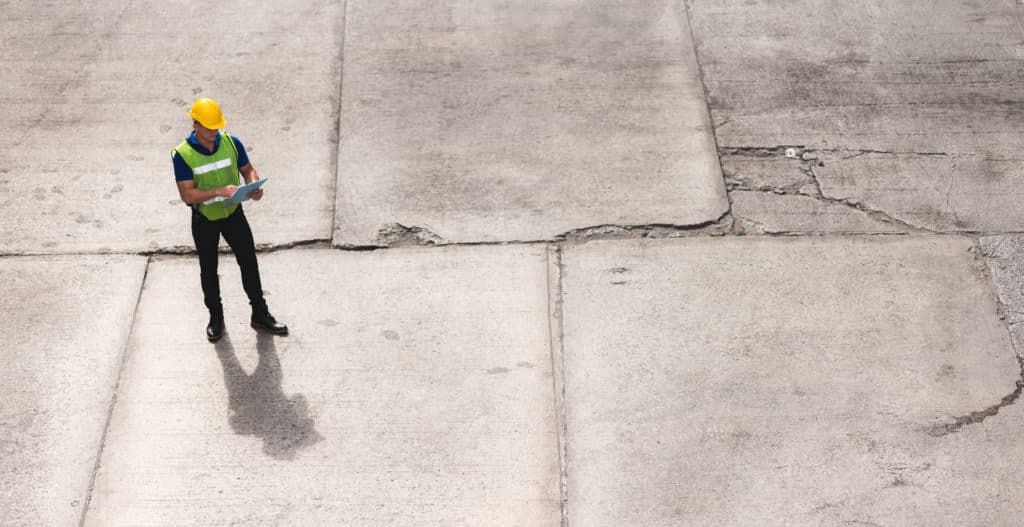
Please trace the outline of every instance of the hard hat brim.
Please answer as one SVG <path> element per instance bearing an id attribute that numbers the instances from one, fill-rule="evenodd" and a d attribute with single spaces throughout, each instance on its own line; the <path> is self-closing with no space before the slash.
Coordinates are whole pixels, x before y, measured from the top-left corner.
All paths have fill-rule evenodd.
<path id="1" fill-rule="evenodd" d="M 223 116 L 218 122 L 209 123 L 197 118 L 193 115 L 189 115 L 198 122 L 204 127 L 208 129 L 214 130 L 218 130 L 226 126 L 226 120 Z"/>

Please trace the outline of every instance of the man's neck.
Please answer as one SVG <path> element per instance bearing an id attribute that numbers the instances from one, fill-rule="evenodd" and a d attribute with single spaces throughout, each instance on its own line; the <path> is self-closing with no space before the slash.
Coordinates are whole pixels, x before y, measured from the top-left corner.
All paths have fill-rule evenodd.
<path id="1" fill-rule="evenodd" d="M 212 153 L 214 149 L 216 142 L 216 137 L 212 140 L 208 141 L 206 140 L 198 134 L 195 134 L 195 137 L 198 144 L 202 146 L 208 151 Z"/>

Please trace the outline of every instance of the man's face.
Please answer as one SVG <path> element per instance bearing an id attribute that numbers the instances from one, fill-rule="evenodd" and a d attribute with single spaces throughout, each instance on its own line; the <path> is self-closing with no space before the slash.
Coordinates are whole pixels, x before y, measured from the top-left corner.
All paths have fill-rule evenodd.
<path id="1" fill-rule="evenodd" d="M 196 133 L 197 137 L 205 142 L 212 142 L 216 139 L 218 132 L 217 130 L 213 130 L 206 128 L 200 124 L 196 121 L 194 121 L 193 126 Z"/>

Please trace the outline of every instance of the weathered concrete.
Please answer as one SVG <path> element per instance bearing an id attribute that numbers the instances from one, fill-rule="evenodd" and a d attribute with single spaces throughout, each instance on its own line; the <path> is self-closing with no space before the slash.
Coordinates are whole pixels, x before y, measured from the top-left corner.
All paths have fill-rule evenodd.
<path id="1" fill-rule="evenodd" d="M 1021 373 L 989 281 L 969 239 L 949 237 L 872 237 L 744 239 L 730 238 L 593 243 L 566 250 L 562 260 L 569 515 L 573 524 L 592 526 L 745 525 L 1013 525 L 1024 512 L 1024 471 L 1020 470 L 1022 416 L 1018 405 L 1007 405 L 997 415 L 974 417 L 1014 392 Z"/>
<path id="2" fill-rule="evenodd" d="M 895 3 L 878 0 L 850 3 L 803 0 L 780 2 L 765 0 L 689 0 L 687 4 L 720 147 L 763 147 L 798 145 L 814 150 L 832 150 L 839 159 L 872 151 L 878 154 L 818 170 L 823 189 L 839 187 L 839 197 L 850 198 L 921 227 L 946 231 L 985 231 L 1018 230 L 1024 219 L 1017 197 L 1024 182 L 1020 149 L 1024 136 L 1019 79 L 1024 48 L 1017 44 L 1024 34 L 1020 2 L 963 2 L 956 0 L 916 0 Z"/>
<path id="3" fill-rule="evenodd" d="M 986 256 L 992 279 L 1004 308 L 1004 312 L 1018 353 L 1024 352 L 1024 235 L 1001 235 L 980 238 L 980 243 Z"/>
<path id="4" fill-rule="evenodd" d="M 0 335 L 0 459 L 0 524 L 7 526 L 42 525 L 58 527 L 79 525 L 97 458 L 146 265 L 145 257 L 32 257 L 0 259 L 0 306 L 5 328 Z"/>
<path id="5" fill-rule="evenodd" d="M 371 254 L 299 249 L 263 255 L 261 264 L 271 310 L 292 329 L 286 338 L 257 337 L 247 325 L 247 306 L 231 262 L 225 258 L 223 277 L 229 333 L 217 346 L 207 343 L 202 331 L 206 321 L 192 259 L 169 259 L 151 265 L 86 525 L 514 525 L 559 525 L 558 457 L 549 337 L 547 256 L 544 246 L 511 248 L 405 249 Z"/>
<path id="6" fill-rule="evenodd" d="M 508 3 L 494 0 L 418 3 L 354 0 L 348 4 L 335 233 L 335 245 L 388 245 L 394 229 L 417 227 L 425 240 L 456 242 L 551 239 L 570 230 L 599 225 L 696 224 L 717 220 L 728 208 L 685 16 L 681 3 L 663 0 L 563 3 L 544 0 Z"/>
<path id="7" fill-rule="evenodd" d="M 775 149 L 778 151 L 771 154 L 767 151 L 759 152 L 755 155 L 746 155 L 727 151 L 723 152 L 721 164 L 723 173 L 727 186 L 730 190 L 737 189 L 769 191 L 812 196 L 818 194 L 817 185 L 812 175 L 808 173 L 807 161 L 803 160 L 798 157 L 785 157 L 782 149 Z"/>
<path id="8" fill-rule="evenodd" d="M 890 233 L 905 232 L 901 226 L 875 219 L 867 213 L 843 204 L 826 202 L 809 196 L 801 195 L 778 194 L 770 192 L 744 191 L 735 190 L 731 192 L 733 216 L 739 224 L 735 229 L 750 234 L 809 233 Z"/>
<path id="9" fill-rule="evenodd" d="M 1020 213 L 1024 184 L 1024 157 L 1015 160 L 1016 154 L 999 159 L 982 155 L 934 156 L 847 153 L 823 156 L 825 166 L 814 168 L 823 194 L 831 198 L 856 201 L 873 210 L 881 210 L 909 224 L 937 231 L 957 231 L 1018 232 L 1024 229 L 1024 216 Z"/>
<path id="10" fill-rule="evenodd" d="M 730 195 L 732 216 L 736 222 L 733 231 L 744 234 L 813 233 L 873 233 L 906 232 L 906 228 L 883 214 L 861 210 L 851 203 L 830 199 L 823 194 L 816 178 L 815 169 L 824 164 L 815 153 L 799 152 L 795 149 L 774 148 L 749 151 L 724 150 L 722 157 L 722 170 Z"/>
<path id="11" fill-rule="evenodd" d="M 280 243 L 300 239 L 329 238 L 332 218 L 342 14 L 340 1 L 253 3 L 171 3 L 147 0 L 139 2 L 39 3 L 5 3 L 0 24 L 4 50 L 0 56 L 0 107 L 5 109 L 0 131 L 6 145 L 0 152 L 0 253 L 23 253 L 85 251 L 139 251 L 191 245 L 188 209 L 179 201 L 169 152 L 192 131 L 187 109 L 195 98 L 206 95 L 219 101 L 227 114 L 228 130 L 241 137 L 261 175 L 270 178 L 263 201 L 248 208 L 261 243 Z"/>

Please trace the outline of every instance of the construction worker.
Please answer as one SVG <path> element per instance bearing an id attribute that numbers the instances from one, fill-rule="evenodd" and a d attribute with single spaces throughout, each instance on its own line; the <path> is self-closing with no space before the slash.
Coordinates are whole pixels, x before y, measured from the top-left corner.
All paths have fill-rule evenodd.
<path id="1" fill-rule="evenodd" d="M 218 245 L 221 234 L 232 249 L 241 271 L 242 283 L 252 308 L 251 327 L 280 335 L 287 335 L 287 326 L 276 321 L 267 308 L 262 289 L 252 232 L 240 204 L 225 205 L 220 202 L 231 196 L 240 184 L 240 173 L 248 184 L 260 178 L 248 157 L 241 140 L 221 131 L 227 123 L 218 104 L 210 98 L 199 98 L 191 107 L 189 114 L 193 121 L 193 133 L 173 150 L 172 157 L 180 199 L 191 207 L 191 222 L 193 239 L 199 256 L 201 284 L 205 303 L 211 316 L 205 333 L 210 342 L 219 340 L 223 335 L 225 325 L 218 278 Z M 261 200 L 265 191 L 261 187 L 249 195 L 254 200 Z"/>

